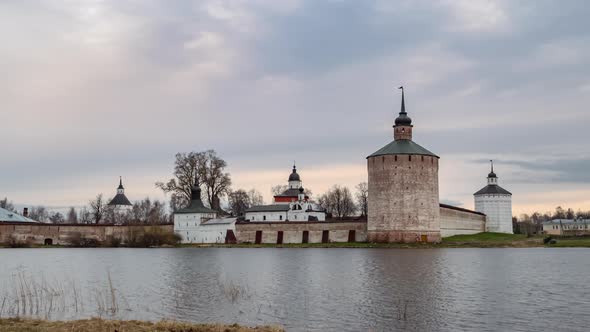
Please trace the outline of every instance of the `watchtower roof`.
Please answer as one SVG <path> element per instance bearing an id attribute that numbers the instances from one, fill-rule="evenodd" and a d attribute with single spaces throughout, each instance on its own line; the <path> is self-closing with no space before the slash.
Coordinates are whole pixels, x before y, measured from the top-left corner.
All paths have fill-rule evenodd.
<path id="1" fill-rule="evenodd" d="M 385 155 L 421 155 L 432 156 L 438 158 L 438 156 L 416 143 L 410 140 L 395 140 L 380 149 L 367 157 L 367 158 Z"/>

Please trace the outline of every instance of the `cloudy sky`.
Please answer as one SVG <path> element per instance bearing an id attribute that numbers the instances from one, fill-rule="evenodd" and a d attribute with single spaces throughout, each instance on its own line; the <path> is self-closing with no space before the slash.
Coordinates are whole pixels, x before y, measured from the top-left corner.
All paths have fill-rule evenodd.
<path id="1" fill-rule="evenodd" d="M 365 157 L 392 140 L 392 123 L 399 109 L 399 84 L 406 87 L 407 109 L 415 124 L 414 140 L 441 156 L 440 183 L 441 200 L 473 208 L 472 193 L 484 186 L 490 158 L 496 160 L 500 184 L 514 193 L 514 213 L 551 210 L 558 205 L 590 210 L 590 112 L 590 4 L 586 1 L 475 1 L 301 1 L 297 0 L 189 1 L 105 1 L 24 0 L 0 2 L 0 91 L 1 127 L 0 194 L 20 204 L 42 204 L 50 206 L 83 205 L 99 192 L 111 197 L 122 174 L 130 199 L 165 198 L 153 184 L 170 176 L 175 152 L 214 149 L 228 162 L 235 188 L 257 188 L 270 200 L 270 186 L 285 183 L 294 159 L 306 186 L 319 194 L 334 184 L 353 186 L 367 178 Z"/>

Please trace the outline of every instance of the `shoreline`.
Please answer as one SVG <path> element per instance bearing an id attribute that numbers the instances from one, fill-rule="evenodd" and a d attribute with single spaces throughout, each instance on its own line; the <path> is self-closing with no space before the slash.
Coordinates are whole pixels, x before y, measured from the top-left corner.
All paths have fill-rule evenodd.
<path id="1" fill-rule="evenodd" d="M 323 248 L 327 248 L 390 249 L 427 249 L 450 248 L 590 248 L 590 236 L 581 236 L 577 237 L 565 236 L 554 236 L 550 238 L 556 241 L 554 244 L 545 243 L 544 240 L 548 236 L 540 235 L 528 237 L 521 234 L 480 233 L 471 235 L 458 235 L 445 238 L 439 243 L 385 243 L 351 242 L 315 243 L 273 244 L 254 244 L 250 243 L 236 244 L 189 244 L 167 245 L 146 248 Z M 21 248 L 81 248 L 81 247 L 57 245 L 32 245 Z M 122 246 L 115 247 L 103 246 L 97 246 L 96 248 L 137 248 Z M 13 249 L 9 246 L 4 246 L 0 245 L 0 249 Z"/>

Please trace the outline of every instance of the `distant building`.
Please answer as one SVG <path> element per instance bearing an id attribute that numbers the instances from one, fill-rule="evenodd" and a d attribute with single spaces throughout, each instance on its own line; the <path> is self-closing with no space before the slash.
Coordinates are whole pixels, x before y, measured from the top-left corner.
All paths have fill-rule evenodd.
<path id="1" fill-rule="evenodd" d="M 39 223 L 39 222 L 32 219 L 28 218 L 28 209 L 24 207 L 23 214 L 21 215 L 15 212 L 7 210 L 3 208 L 0 208 L 0 223 L 5 222 L 12 222 L 33 223 Z"/>
<path id="2" fill-rule="evenodd" d="M 288 189 L 278 195 L 274 196 L 274 203 L 270 205 L 253 206 L 245 211 L 245 219 L 252 222 L 264 222 L 309 221 L 325 221 L 326 216 L 326 212 L 316 204 L 310 201 L 308 196 L 303 188 L 300 176 L 297 172 L 295 164 L 288 179 Z"/>
<path id="3" fill-rule="evenodd" d="M 483 213 L 487 216 L 486 225 L 486 231 L 491 232 L 506 233 L 513 234 L 512 215 L 512 194 L 508 191 L 498 185 L 498 178 L 493 169 L 493 163 L 491 160 L 491 171 L 488 175 L 487 179 L 488 185 L 474 194 L 475 207 L 475 211 Z"/>
<path id="4" fill-rule="evenodd" d="M 441 235 L 438 173 L 439 167 L 439 157 L 413 141 L 412 136 L 413 127 L 411 118 L 406 114 L 404 93 L 402 88 L 401 110 L 399 116 L 395 119 L 393 141 L 367 157 L 368 177 L 368 242 L 441 242 Z"/>
<path id="5" fill-rule="evenodd" d="M 131 209 L 132 208 L 132 204 L 126 196 L 125 194 L 125 190 L 122 183 L 122 179 L 120 176 L 120 183 L 117 189 L 117 193 L 115 197 L 108 203 L 108 206 L 113 207 L 117 213 L 123 213 Z"/>
<path id="6" fill-rule="evenodd" d="M 590 234 L 590 230 L 589 227 L 590 223 L 590 219 L 554 219 L 550 221 L 543 222 L 542 227 L 542 233 L 550 235 L 586 235 Z"/>
<path id="7" fill-rule="evenodd" d="M 191 192 L 191 201 L 188 207 L 182 209 L 174 213 L 174 230 L 181 238 L 181 243 L 236 243 L 235 230 L 235 224 L 238 218 L 217 218 L 217 211 L 204 206 L 201 197 L 201 190 L 198 182 L 195 178 L 195 183 Z"/>

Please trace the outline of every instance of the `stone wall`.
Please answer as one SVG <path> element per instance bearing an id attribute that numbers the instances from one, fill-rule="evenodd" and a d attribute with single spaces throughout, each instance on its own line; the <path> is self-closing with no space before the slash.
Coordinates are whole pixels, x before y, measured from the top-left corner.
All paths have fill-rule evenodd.
<path id="1" fill-rule="evenodd" d="M 20 242 L 25 242 L 42 245 L 49 242 L 54 245 L 66 245 L 70 244 L 70 239 L 78 236 L 99 241 L 105 241 L 110 237 L 120 238 L 124 244 L 129 235 L 135 232 L 144 231 L 152 227 L 156 227 L 168 232 L 173 232 L 173 224 L 151 225 L 115 225 L 101 224 L 97 225 L 75 224 L 42 224 L 20 223 L 0 223 L 0 243 L 8 243 L 11 236 Z"/>
<path id="2" fill-rule="evenodd" d="M 440 206 L 440 215 L 441 233 L 442 237 L 464 234 L 475 234 L 485 231 L 486 217 L 484 214 L 478 212 L 442 204 Z"/>
<path id="3" fill-rule="evenodd" d="M 420 241 L 437 242 L 441 241 L 438 175 L 438 158 L 434 156 L 410 155 L 399 154 L 370 157 L 367 161 L 368 167 L 369 200 L 368 205 L 368 234 L 370 242 L 416 242 Z"/>
<path id="4" fill-rule="evenodd" d="M 284 244 L 293 243 L 302 243 L 305 231 L 307 231 L 308 237 L 308 243 L 321 243 L 324 231 L 328 231 L 328 242 L 349 242 L 349 237 L 354 230 L 354 242 L 363 242 L 367 241 L 367 221 L 327 221 L 325 222 L 241 222 L 236 223 L 236 235 L 239 243 L 256 243 L 256 233 L 261 231 L 261 243 L 272 244 L 276 244 L 279 237 L 279 232 L 282 231 Z"/>

